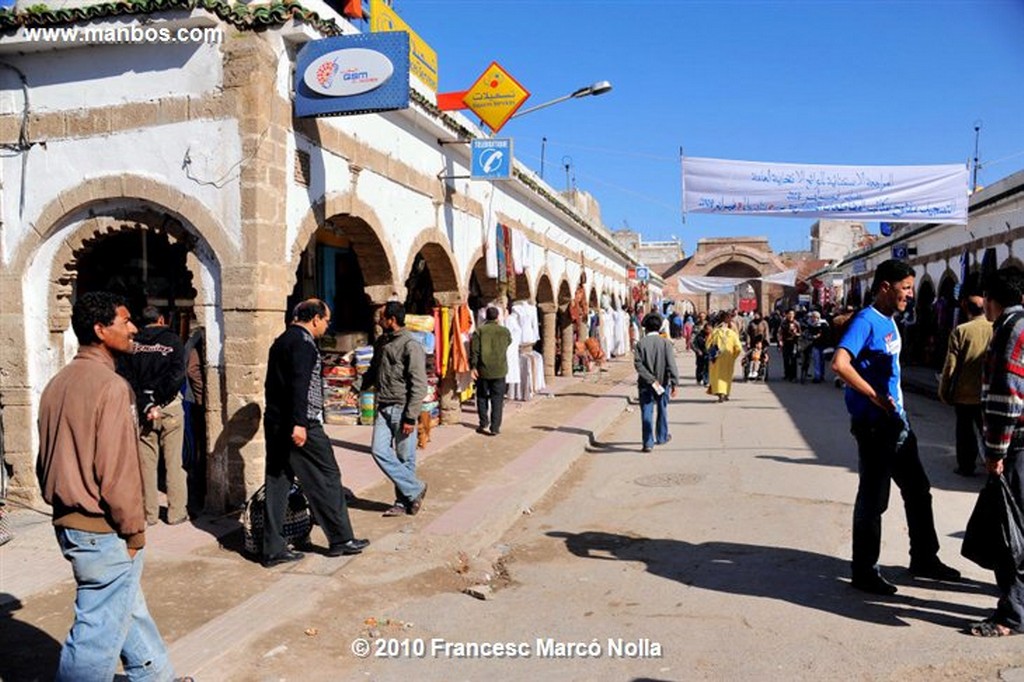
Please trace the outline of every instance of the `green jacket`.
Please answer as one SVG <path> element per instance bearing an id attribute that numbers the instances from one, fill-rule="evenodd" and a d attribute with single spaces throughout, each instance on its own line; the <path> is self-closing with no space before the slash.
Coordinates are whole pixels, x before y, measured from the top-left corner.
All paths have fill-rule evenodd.
<path id="1" fill-rule="evenodd" d="M 512 341 L 510 331 L 495 321 L 489 321 L 477 329 L 472 336 L 470 346 L 470 368 L 476 370 L 481 378 L 488 379 L 496 379 L 503 378 L 508 374 L 507 350 Z"/>

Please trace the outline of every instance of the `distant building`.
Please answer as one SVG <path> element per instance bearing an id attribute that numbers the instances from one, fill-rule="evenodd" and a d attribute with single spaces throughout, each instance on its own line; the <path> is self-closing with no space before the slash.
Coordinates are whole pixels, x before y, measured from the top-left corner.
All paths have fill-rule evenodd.
<path id="1" fill-rule="evenodd" d="M 863 223 L 855 221 L 837 220 L 819 220 L 811 226 L 811 251 L 815 260 L 837 261 L 843 259 L 851 252 L 869 245 L 876 239 L 875 235 L 870 234 Z"/>
<path id="2" fill-rule="evenodd" d="M 645 241 L 639 233 L 627 228 L 618 230 L 612 233 L 612 237 L 621 248 L 643 264 L 653 267 L 657 271 L 661 270 L 654 266 L 674 264 L 683 259 L 685 256 L 680 240 L 652 241 Z"/>

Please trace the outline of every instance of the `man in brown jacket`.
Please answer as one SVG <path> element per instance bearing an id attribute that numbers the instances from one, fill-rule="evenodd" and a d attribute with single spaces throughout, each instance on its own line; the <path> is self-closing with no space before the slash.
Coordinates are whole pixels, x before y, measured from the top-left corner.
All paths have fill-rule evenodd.
<path id="1" fill-rule="evenodd" d="M 174 676 L 165 645 L 149 613 L 141 589 L 146 523 L 138 445 L 138 424 L 132 389 L 115 371 L 115 357 L 130 352 L 136 330 L 122 298 L 105 292 L 91 292 L 80 297 L 73 307 L 72 325 L 81 349 L 71 362 L 54 376 L 42 394 L 39 407 L 40 447 L 37 470 L 44 498 L 53 508 L 53 524 L 63 555 L 72 565 L 77 585 L 75 620 L 62 649 L 56 680 L 113 680 L 120 659 L 129 680 L 171 680 Z"/>
<path id="2" fill-rule="evenodd" d="M 976 291 L 965 291 L 961 301 L 962 310 L 969 320 L 957 326 L 950 334 L 947 353 L 939 385 L 939 397 L 943 402 L 954 406 L 956 419 L 956 451 L 957 465 L 955 473 L 965 476 L 973 476 L 981 450 L 982 434 L 982 407 L 981 403 L 982 377 L 985 355 L 993 335 L 993 324 L 986 319 L 984 312 L 984 298 Z"/>

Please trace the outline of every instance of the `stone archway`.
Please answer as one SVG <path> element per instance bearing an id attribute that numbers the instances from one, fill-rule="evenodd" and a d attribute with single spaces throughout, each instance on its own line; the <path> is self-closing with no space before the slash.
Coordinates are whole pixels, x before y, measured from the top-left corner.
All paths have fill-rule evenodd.
<path id="1" fill-rule="evenodd" d="M 536 286 L 536 301 L 540 315 L 540 323 L 541 346 L 544 363 L 544 371 L 546 379 L 551 380 L 556 375 L 557 323 L 557 308 L 554 291 L 549 273 L 545 269 L 539 277 Z"/>
<path id="2" fill-rule="evenodd" d="M 132 232 L 151 233 L 186 250 L 181 266 L 187 271 L 188 291 L 183 294 L 193 301 L 192 310 L 199 325 L 206 327 L 207 402 L 206 406 L 207 442 L 212 442 L 222 431 L 224 368 L 223 356 L 222 273 L 225 266 L 222 255 L 232 260 L 238 255 L 230 246 L 222 228 L 196 201 L 180 196 L 176 210 L 132 195 L 175 197 L 175 192 L 149 180 L 141 182 L 129 175 L 116 188 L 129 196 L 96 197 L 92 192 L 106 185 L 98 181 L 86 181 L 82 204 L 58 203 L 65 212 L 57 214 L 52 204 L 41 212 L 50 222 L 18 249 L 9 294 L 2 297 L 3 316 L 19 315 L 20 322 L 10 327 L 23 333 L 5 341 L 4 355 L 17 360 L 3 365 L 9 370 L 1 380 L 5 408 L 7 457 L 16 465 L 17 474 L 13 484 L 14 494 L 36 502 L 39 489 L 32 475 L 35 454 L 33 418 L 43 386 L 65 362 L 78 344 L 70 330 L 71 310 L 82 265 L 106 239 L 123 238 Z M 206 470 L 209 501 L 218 493 L 218 484 L 227 484 L 212 467 Z M 27 353 L 26 348 L 46 348 L 50 351 Z"/>
<path id="3" fill-rule="evenodd" d="M 714 277 L 739 277 L 752 279 L 760 277 L 762 273 L 750 264 L 739 260 L 730 260 L 721 263 L 710 270 L 707 276 Z M 707 310 L 726 310 L 737 307 L 734 294 L 731 292 L 727 294 L 708 294 L 706 300 Z M 763 283 L 759 281 L 752 281 L 747 283 L 754 288 L 754 295 L 759 304 L 759 309 L 763 310 L 767 307 L 763 302 Z"/>
<path id="4" fill-rule="evenodd" d="M 488 276 L 485 257 L 481 255 L 475 262 L 470 271 L 468 279 L 467 299 L 472 309 L 477 310 L 485 305 L 498 299 L 499 295 L 497 280 Z"/>
<path id="5" fill-rule="evenodd" d="M 546 269 L 538 278 L 536 286 L 536 301 L 538 304 L 547 303 L 555 303 L 554 290 L 551 282 L 551 278 Z"/>
<path id="6" fill-rule="evenodd" d="M 519 300 L 524 300 L 531 301 L 535 299 L 531 290 L 530 279 L 525 270 L 515 275 L 515 286 L 514 295 L 510 295 L 510 300 L 514 301 Z"/>
<path id="7" fill-rule="evenodd" d="M 912 362 L 922 362 L 927 364 L 934 361 L 936 335 L 938 329 L 934 306 L 936 298 L 936 291 L 930 276 L 927 275 L 921 279 L 915 299 L 914 322 L 907 340 L 910 351 L 907 355 Z"/>
<path id="8" fill-rule="evenodd" d="M 319 230 L 323 229 L 349 241 L 361 268 L 366 287 L 365 292 L 374 304 L 381 305 L 400 292 L 396 276 L 398 272 L 395 256 L 379 219 L 372 208 L 346 193 L 328 195 L 310 209 L 304 217 L 290 251 L 289 270 L 294 274 L 299 267 L 303 255 Z"/>
<path id="9" fill-rule="evenodd" d="M 431 293 L 440 305 L 447 306 L 457 305 L 464 301 L 463 289 L 460 285 L 454 257 L 443 233 L 434 229 L 428 229 L 420 233 L 410 248 L 405 269 L 406 300 L 415 295 L 407 289 L 411 277 L 423 275 L 421 269 L 425 268 L 429 274 Z"/>
<path id="10" fill-rule="evenodd" d="M 772 250 L 766 238 L 760 237 L 700 238 L 694 253 L 674 275 L 685 276 L 732 276 L 757 277 L 786 271 L 786 265 Z M 758 281 L 755 285 L 755 293 L 760 311 L 768 310 L 773 299 L 781 298 L 785 289 L 780 285 L 765 285 Z M 706 295 L 685 295 L 699 311 L 702 307 L 706 312 L 710 297 Z M 726 305 L 723 297 L 719 305 Z"/>

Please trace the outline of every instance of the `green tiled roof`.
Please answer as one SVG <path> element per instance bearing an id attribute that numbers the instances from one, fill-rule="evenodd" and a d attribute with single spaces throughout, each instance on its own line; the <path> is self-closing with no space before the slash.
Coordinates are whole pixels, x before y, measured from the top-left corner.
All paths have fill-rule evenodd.
<path id="1" fill-rule="evenodd" d="M 325 19 L 293 0 L 256 5 L 230 4 L 221 0 L 124 0 L 120 2 L 108 2 L 81 7 L 58 9 L 47 8 L 44 3 L 31 6 L 28 10 L 20 11 L 10 8 L 0 11 L 0 33 L 10 33 L 21 27 L 49 26 L 78 23 L 127 15 L 149 14 L 162 11 L 204 9 L 240 30 L 258 30 L 280 26 L 293 18 L 304 21 L 325 36 L 342 35 L 342 30 L 333 19 Z"/>

